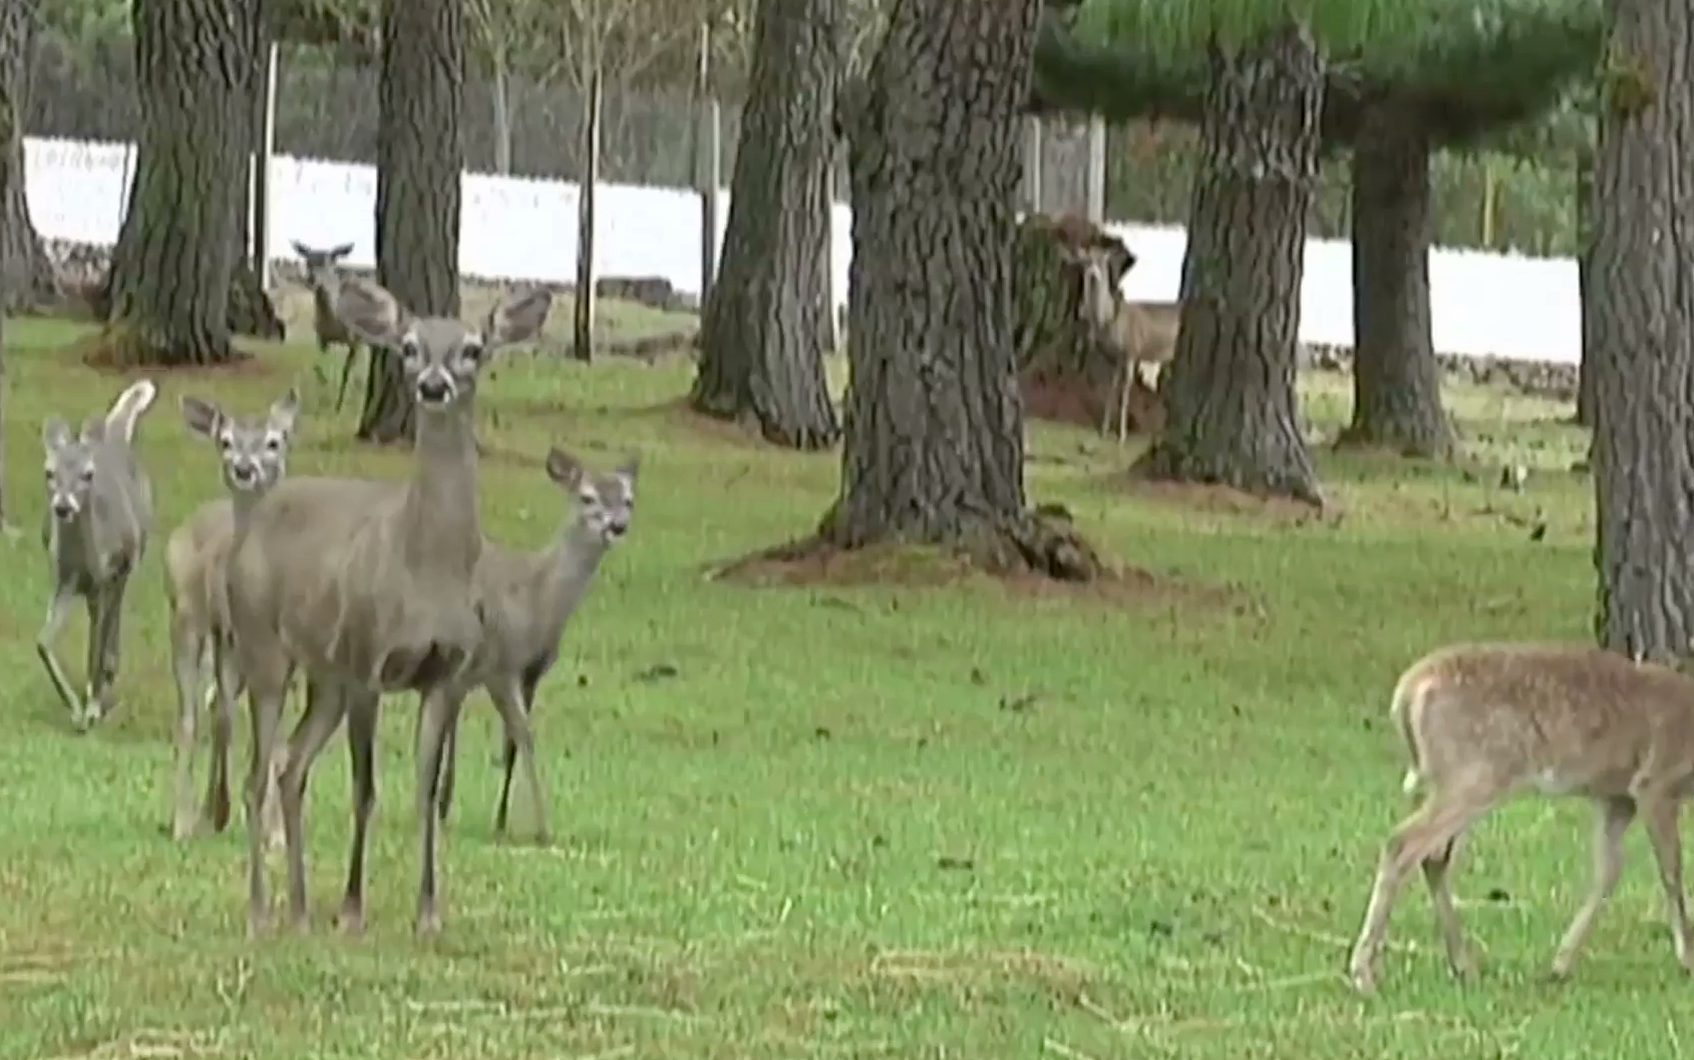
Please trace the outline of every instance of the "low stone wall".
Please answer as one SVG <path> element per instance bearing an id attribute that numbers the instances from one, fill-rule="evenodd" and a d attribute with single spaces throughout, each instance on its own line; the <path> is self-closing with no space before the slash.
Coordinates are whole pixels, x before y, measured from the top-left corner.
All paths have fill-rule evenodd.
<path id="1" fill-rule="evenodd" d="M 1577 365 L 1555 362 L 1508 359 L 1483 355 L 1437 354 L 1437 359 L 1447 379 L 1478 385 L 1498 385 L 1529 395 L 1574 402 L 1577 396 L 1579 371 Z M 1351 347 L 1307 343 L 1302 348 L 1301 367 L 1350 374 L 1353 356 Z"/>

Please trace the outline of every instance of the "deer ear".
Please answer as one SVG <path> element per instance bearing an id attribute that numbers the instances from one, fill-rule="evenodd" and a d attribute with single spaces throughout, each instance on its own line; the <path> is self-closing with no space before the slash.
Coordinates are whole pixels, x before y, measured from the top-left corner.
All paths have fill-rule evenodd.
<path id="1" fill-rule="evenodd" d="M 295 239 L 290 242 L 295 252 L 302 257 L 309 258 L 314 255 L 311 249 Z"/>
<path id="2" fill-rule="evenodd" d="M 183 395 L 178 402 L 186 425 L 191 431 L 204 437 L 211 438 L 216 434 L 222 415 L 216 406 L 190 395 Z"/>
<path id="3" fill-rule="evenodd" d="M 388 290 L 373 281 L 350 276 L 342 283 L 335 307 L 336 316 L 361 338 L 375 345 L 392 348 L 397 346 L 411 322 L 411 315 Z"/>
<path id="4" fill-rule="evenodd" d="M 59 449 L 70 443 L 72 439 L 72 432 L 67 422 L 57 415 L 48 417 L 43 426 L 43 443 L 46 450 L 50 453 Z"/>
<path id="5" fill-rule="evenodd" d="M 105 439 L 106 418 L 99 416 L 90 416 L 83 422 L 79 436 L 80 442 L 85 445 L 96 445 Z"/>
<path id="6" fill-rule="evenodd" d="M 353 247 L 353 243 L 345 243 L 336 246 L 327 252 L 329 257 L 333 259 L 339 259 L 344 257 L 352 251 Z"/>
<path id="7" fill-rule="evenodd" d="M 575 457 L 556 447 L 549 449 L 546 459 L 546 473 L 554 482 L 568 489 L 574 489 L 582 480 L 583 466 Z"/>
<path id="8" fill-rule="evenodd" d="M 615 469 L 615 473 L 623 478 L 628 484 L 632 485 L 638 476 L 642 456 L 637 452 L 631 452 L 619 466 Z"/>
<path id="9" fill-rule="evenodd" d="M 540 333 L 550 311 L 552 295 L 546 288 L 535 288 L 523 295 L 503 301 L 490 310 L 482 330 L 485 349 L 492 350 L 499 347 L 527 341 Z"/>
<path id="10" fill-rule="evenodd" d="M 299 398 L 297 389 L 292 387 L 285 395 L 271 404 L 269 411 L 269 425 L 285 435 L 292 435 L 299 410 Z"/>

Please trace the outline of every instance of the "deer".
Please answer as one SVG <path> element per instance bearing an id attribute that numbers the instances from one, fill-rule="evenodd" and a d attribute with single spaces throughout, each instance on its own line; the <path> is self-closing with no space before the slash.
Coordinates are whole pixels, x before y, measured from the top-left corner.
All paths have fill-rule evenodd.
<path id="1" fill-rule="evenodd" d="M 1134 254 L 1119 244 L 1073 246 L 1061 244 L 1061 257 L 1080 270 L 1082 281 L 1079 315 L 1092 341 L 1115 361 L 1114 386 L 1117 392 L 1117 438 L 1121 445 L 1127 436 L 1129 396 L 1135 383 L 1145 385 L 1141 371 L 1142 364 L 1164 365 L 1173 359 L 1180 328 L 1181 302 L 1127 301 L 1118 288 L 1119 278 L 1137 262 Z M 1102 413 L 1101 433 L 1110 435 L 1111 404 Z"/>
<path id="2" fill-rule="evenodd" d="M 77 732 L 84 732 L 116 709 L 111 697 L 120 661 L 121 618 L 129 577 L 144 556 L 154 517 L 152 482 L 137 458 L 134 444 L 137 425 L 156 399 L 157 385 L 143 379 L 125 388 L 102 418 L 89 418 L 75 436 L 64 419 L 51 415 L 44 424 L 45 477 L 49 503 L 42 531 L 53 587 L 47 614 L 37 637 L 37 652 Z M 89 624 L 85 696 L 74 689 L 54 651 L 78 596 L 85 600 Z"/>
<path id="3" fill-rule="evenodd" d="M 363 931 L 366 833 L 375 795 L 372 757 L 378 702 L 384 693 L 415 691 L 422 700 L 416 738 L 421 857 L 415 930 L 421 937 L 439 934 L 436 795 L 443 749 L 454 705 L 449 692 L 483 638 L 473 579 L 483 540 L 478 509 L 478 457 L 473 428 L 477 378 L 498 348 L 533 337 L 545 322 L 552 295 L 542 288 L 497 304 L 478 328 L 452 318 L 415 315 L 379 284 L 351 278 L 342 283 L 336 313 L 363 341 L 395 352 L 416 407 L 413 470 L 400 481 L 288 476 L 257 501 L 229 560 L 228 589 L 235 651 L 252 718 L 253 754 L 248 776 L 249 935 L 263 934 L 270 920 L 261 823 L 284 693 L 296 668 L 305 673 L 306 707 L 287 743 L 277 784 L 286 851 L 290 924 L 298 931 L 307 928 L 302 802 L 310 765 L 345 717 L 352 761 L 354 834 L 339 924 L 352 935 Z"/>
<path id="4" fill-rule="evenodd" d="M 208 831 L 223 832 L 229 821 L 228 760 L 236 701 L 243 689 L 234 665 L 226 587 L 228 558 L 235 542 L 244 532 L 253 504 L 286 475 L 286 463 L 299 411 L 298 392 L 293 388 L 271 404 L 265 417 L 232 417 L 212 403 L 185 394 L 178 402 L 188 430 L 212 443 L 218 454 L 226 496 L 203 504 L 167 538 L 163 560 L 173 673 L 178 692 L 179 716 L 175 754 L 175 793 L 172 835 L 179 842 Z M 195 810 L 192 777 L 204 665 L 209 653 L 213 663 L 213 695 L 218 708 L 212 717 L 212 749 L 203 811 Z M 271 846 L 281 845 L 280 812 L 268 817 L 267 830 Z M 274 770 L 267 805 L 276 809 Z"/>
<path id="5" fill-rule="evenodd" d="M 337 316 L 336 306 L 343 278 L 339 263 L 354 248 L 352 243 L 343 243 L 328 249 L 315 249 L 297 241 L 291 241 L 292 246 L 304 261 L 308 283 L 313 293 L 313 324 L 320 355 L 327 354 L 331 345 L 341 345 L 346 351 L 338 387 L 335 408 L 338 414 L 342 409 L 351 370 L 359 351 L 359 337 Z"/>
<path id="6" fill-rule="evenodd" d="M 1527 793 L 1588 798 L 1596 807 L 1592 887 L 1558 945 L 1550 971 L 1555 980 L 1568 977 L 1601 909 L 1619 881 L 1624 833 L 1638 816 L 1644 821 L 1656 857 L 1678 963 L 1694 971 L 1694 946 L 1683 892 L 1678 816 L 1681 801 L 1694 789 L 1694 679 L 1675 668 L 1584 645 L 1473 642 L 1435 650 L 1404 670 L 1393 691 L 1390 713 L 1404 740 L 1411 763 L 1402 786 L 1408 794 L 1424 790 L 1423 803 L 1394 830 L 1382 850 L 1364 920 L 1348 964 L 1351 981 L 1359 993 L 1373 993 L 1392 904 L 1411 869 L 1421 865 L 1451 973 L 1462 982 L 1475 973 L 1452 897 L 1450 870 L 1464 833 L 1482 816 L 1508 799 Z"/>
<path id="7" fill-rule="evenodd" d="M 515 551 L 486 540 L 476 569 L 477 594 L 484 614 L 483 637 L 463 685 L 465 691 L 481 686 L 493 702 L 504 725 L 503 777 L 495 820 L 496 834 L 505 836 L 515 760 L 522 755 L 538 843 L 549 843 L 548 813 L 535 759 L 530 722 L 537 688 L 558 659 L 560 641 L 566 627 L 583 600 L 606 553 L 626 535 L 633 514 L 639 457 L 632 454 L 610 474 L 591 474 L 578 458 L 556 447 L 550 449 L 544 462 L 547 478 L 576 499 L 575 516 L 565 522 L 553 544 L 534 552 Z M 439 797 L 439 817 L 446 822 L 454 789 L 457 725 L 448 732 Z"/>

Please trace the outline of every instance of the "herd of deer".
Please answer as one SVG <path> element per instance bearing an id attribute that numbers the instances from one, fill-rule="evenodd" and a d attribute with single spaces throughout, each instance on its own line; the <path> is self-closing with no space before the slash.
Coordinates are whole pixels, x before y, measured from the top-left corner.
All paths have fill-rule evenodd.
<path id="1" fill-rule="evenodd" d="M 340 922 L 350 932 L 363 928 L 365 839 L 374 797 L 372 746 L 381 695 L 417 691 L 421 699 L 416 751 L 421 858 L 416 924 L 423 934 L 439 930 L 436 834 L 450 807 L 459 709 L 468 692 L 486 689 L 504 722 L 506 755 L 495 828 L 504 832 L 514 767 L 520 757 L 539 834 L 547 835 L 547 815 L 529 721 L 538 684 L 557 659 L 560 638 L 605 553 L 630 526 L 637 470 L 634 457 L 609 474 L 593 474 L 558 448 L 548 453 L 545 473 L 576 500 L 575 514 L 551 547 L 531 554 L 485 540 L 479 521 L 473 413 L 478 375 L 496 348 L 534 337 L 550 310 L 551 296 L 538 290 L 496 306 L 480 326 L 411 314 L 374 282 L 340 277 L 318 299 L 320 341 L 328 315 L 346 342 L 361 341 L 399 355 L 418 407 L 414 471 L 407 482 L 284 475 L 299 408 L 292 390 L 259 419 L 237 418 L 190 396 L 180 402 L 187 428 L 216 445 L 227 498 L 205 504 L 171 535 L 165 551 L 172 661 L 179 702 L 173 833 L 178 839 L 228 825 L 228 751 L 236 697 L 246 691 L 254 730 L 247 796 L 250 932 L 261 932 L 270 918 L 263 854 L 279 838 L 286 848 L 290 921 L 307 925 L 301 806 L 310 764 L 345 719 L 352 756 L 355 828 Z M 1677 669 L 1582 645 L 1464 644 L 1437 650 L 1406 669 L 1394 689 L 1390 710 L 1412 762 L 1404 787 L 1426 797 L 1385 843 L 1348 971 L 1357 990 L 1373 991 L 1392 904 L 1414 866 L 1422 868 L 1451 970 L 1462 979 L 1473 971 L 1451 892 L 1450 869 L 1465 833 L 1491 809 L 1524 792 L 1587 797 L 1598 808 L 1592 888 L 1558 946 L 1551 971 L 1565 977 L 1621 874 L 1621 838 L 1638 815 L 1644 820 L 1656 856 L 1679 964 L 1694 971 L 1694 943 L 1682 888 L 1679 805 L 1694 789 L 1694 678 Z M 156 398 L 156 385 L 142 380 L 77 435 L 58 417 L 44 425 L 49 511 L 45 534 L 54 588 L 37 646 L 50 680 L 80 729 L 109 713 L 126 583 L 145 549 L 153 512 L 152 486 L 133 449 L 137 423 Z M 1167 346 L 1165 325 L 1126 317 L 1106 255 L 1081 254 L 1085 316 L 1116 329 L 1130 351 L 1125 373 Z M 76 597 L 85 598 L 90 623 L 87 694 L 78 695 L 54 654 L 54 645 Z M 207 653 L 213 663 L 213 748 L 204 805 L 196 809 L 191 774 Z M 277 743 L 285 693 L 296 670 L 305 671 L 305 708 L 285 747 Z M 332 269 L 340 247 L 313 265 Z"/>
<path id="2" fill-rule="evenodd" d="M 259 418 L 236 417 L 192 396 L 180 399 L 185 424 L 216 447 L 227 497 L 204 504 L 169 537 L 164 554 L 172 662 L 179 703 L 172 832 L 179 839 L 225 828 L 229 820 L 228 759 L 236 698 L 246 691 L 253 737 L 247 796 L 250 932 L 261 933 L 271 918 L 263 855 L 279 838 L 287 850 L 289 919 L 298 928 L 308 923 L 302 827 L 303 794 L 312 762 L 345 719 L 354 784 L 354 836 L 340 922 L 350 932 L 363 929 L 366 831 L 374 800 L 372 753 L 379 699 L 386 693 L 417 692 L 421 700 L 416 749 L 422 851 L 416 926 L 425 934 L 439 930 L 436 831 L 450 808 L 459 707 L 479 687 L 489 694 L 503 722 L 506 754 L 495 829 L 505 831 L 513 769 L 520 758 L 540 838 L 547 838 L 547 816 L 530 723 L 537 687 L 558 658 L 560 638 L 604 556 L 631 525 L 638 465 L 634 456 L 609 473 L 594 473 L 556 447 L 546 454 L 545 474 L 575 500 L 575 511 L 551 546 L 535 552 L 514 551 L 484 538 L 479 520 L 478 453 L 473 432 L 477 377 L 498 348 L 534 337 L 549 314 L 552 295 L 541 289 L 502 303 L 476 328 L 452 319 L 414 316 L 375 283 L 347 277 L 330 307 L 348 335 L 397 355 L 418 408 L 413 472 L 402 482 L 285 475 L 300 406 L 292 389 Z M 153 486 L 135 451 L 136 426 L 158 396 L 155 383 L 143 380 L 126 388 L 103 417 L 93 417 L 76 433 L 58 416 L 44 424 L 48 510 L 44 533 L 54 588 L 37 648 L 53 685 L 80 730 L 108 715 L 118 663 L 119 627 L 128 580 L 144 555 L 153 519 Z M 54 653 L 75 598 L 85 599 L 90 623 L 86 692 L 78 693 Z M 204 804 L 197 809 L 192 777 L 207 654 L 213 675 L 212 749 Z M 278 742 L 285 695 L 297 669 L 304 673 L 305 705 L 285 747 Z"/>

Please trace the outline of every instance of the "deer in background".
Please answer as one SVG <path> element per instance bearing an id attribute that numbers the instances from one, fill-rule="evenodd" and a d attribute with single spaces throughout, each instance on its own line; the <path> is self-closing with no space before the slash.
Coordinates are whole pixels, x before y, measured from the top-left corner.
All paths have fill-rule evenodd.
<path id="1" fill-rule="evenodd" d="M 228 591 L 239 672 L 247 687 L 255 739 L 249 778 L 249 930 L 258 934 L 270 918 L 261 823 L 284 693 L 295 668 L 306 671 L 306 710 L 290 737 L 278 786 L 287 856 L 290 920 L 298 929 L 307 926 L 302 804 L 309 767 L 346 716 L 353 777 L 354 833 L 340 923 L 350 933 L 363 930 L 366 832 L 375 795 L 372 757 L 378 702 L 384 692 L 415 691 L 423 699 L 417 733 L 417 799 L 422 839 L 416 929 L 425 936 L 438 932 L 436 796 L 443 750 L 455 704 L 449 692 L 483 639 L 473 580 L 483 540 L 479 521 L 478 458 L 473 429 L 477 378 L 497 348 L 533 337 L 545 322 L 552 296 L 543 288 L 496 306 L 478 329 L 452 319 L 415 316 L 375 283 L 350 278 L 343 283 L 336 312 L 363 341 L 395 351 L 417 404 L 414 469 L 405 481 L 289 476 L 255 504 L 229 562 Z"/>
<path id="2" fill-rule="evenodd" d="M 42 532 L 53 581 L 53 594 L 37 642 L 38 654 L 75 727 L 82 732 L 115 709 L 110 694 L 119 666 L 121 617 L 129 576 L 142 559 L 154 519 L 152 483 L 136 457 L 134 442 L 137 424 L 156 399 L 157 386 L 146 379 L 125 388 L 102 419 L 90 418 L 77 436 L 57 415 L 44 422 L 45 473 L 49 504 Z M 75 692 L 54 651 L 75 598 L 85 599 L 89 623 L 86 697 Z"/>
<path id="3" fill-rule="evenodd" d="M 1559 944 L 1551 969 L 1554 977 L 1568 977 L 1598 914 L 1620 879 L 1623 835 L 1637 816 L 1645 823 L 1657 862 L 1679 964 L 1694 971 L 1694 948 L 1683 890 L 1678 814 L 1681 802 L 1694 787 L 1694 679 L 1671 667 L 1636 661 L 1595 647 L 1529 644 L 1466 644 L 1440 649 L 1408 667 L 1395 686 L 1390 712 L 1406 743 L 1411 763 L 1403 788 L 1427 791 L 1422 805 L 1396 828 L 1383 849 L 1362 928 L 1350 958 L 1350 977 L 1360 993 L 1372 992 L 1393 900 L 1414 866 L 1421 866 L 1452 973 L 1462 979 L 1474 972 L 1451 893 L 1450 868 L 1465 831 L 1495 806 L 1521 793 L 1586 797 L 1597 807 L 1592 888 Z"/>
<path id="4" fill-rule="evenodd" d="M 236 540 L 244 531 L 252 506 L 286 474 L 286 461 L 299 411 L 298 393 L 292 388 L 260 418 L 230 417 L 215 405 L 187 395 L 179 401 L 188 430 L 210 441 L 218 452 L 226 497 L 204 503 L 168 537 L 164 553 L 165 588 L 170 615 L 171 656 L 179 703 L 172 835 L 180 841 L 206 829 L 221 833 L 229 820 L 228 762 L 236 699 L 242 690 L 231 647 L 226 581 L 228 559 Z M 192 773 L 206 655 L 212 658 L 216 707 L 212 723 L 212 749 L 204 809 L 197 814 L 194 804 Z M 274 846 L 281 842 L 281 820 L 277 800 L 267 795 L 269 842 Z"/>
<path id="5" fill-rule="evenodd" d="M 1114 387 L 1117 393 L 1117 437 L 1120 443 L 1127 437 L 1129 397 L 1134 384 L 1143 384 L 1141 364 L 1163 365 L 1172 361 L 1180 328 L 1180 302 L 1132 302 L 1123 298 L 1119 285 L 1121 278 L 1136 262 L 1136 256 L 1114 240 L 1108 244 L 1093 244 L 1076 247 L 1061 244 L 1061 258 L 1080 270 L 1082 282 L 1079 315 L 1093 343 L 1108 354 L 1115 364 Z M 1101 433 L 1110 435 L 1111 403 L 1107 404 L 1102 416 Z"/>
<path id="6" fill-rule="evenodd" d="M 313 293 L 313 324 L 320 355 L 327 354 L 331 345 L 341 345 L 346 351 L 337 391 L 336 412 L 341 412 L 352 367 L 359 351 L 359 337 L 337 316 L 336 307 L 344 277 L 338 264 L 353 248 L 352 243 L 344 243 L 326 250 L 315 249 L 293 240 L 291 245 L 304 261 L 308 283 Z"/>
<path id="7" fill-rule="evenodd" d="M 548 811 L 534 756 L 531 718 L 537 687 L 556 662 L 563 631 L 585 596 L 603 557 L 627 533 L 634 507 L 639 458 L 632 456 L 610 474 L 590 474 L 576 457 L 554 447 L 546 456 L 546 475 L 576 500 L 576 511 L 550 546 L 535 552 L 518 552 L 485 540 L 476 571 L 477 592 L 484 618 L 483 639 L 461 688 L 468 692 L 479 685 L 487 691 L 504 724 L 503 777 L 494 826 L 498 834 L 506 834 L 510 791 L 516 758 L 523 757 L 538 841 L 549 841 Z M 457 725 L 449 730 L 439 795 L 439 814 L 446 821 L 454 788 Z"/>

